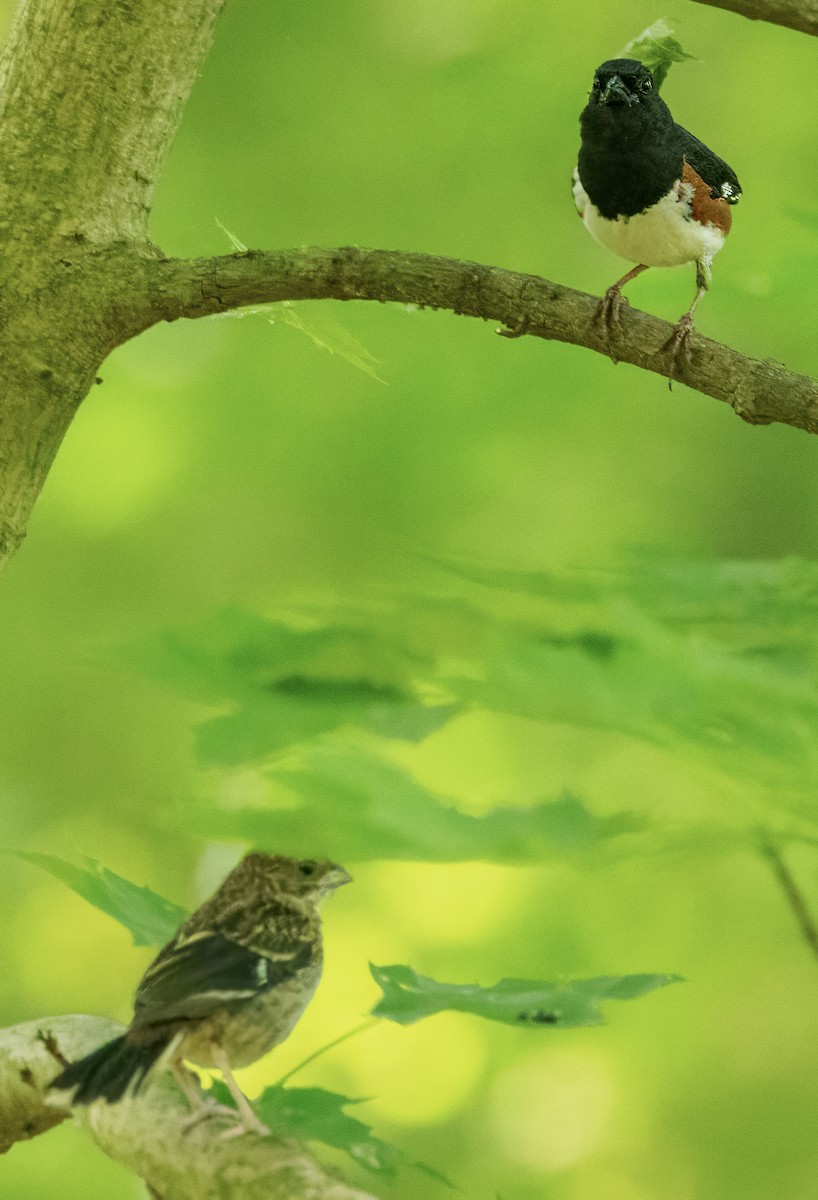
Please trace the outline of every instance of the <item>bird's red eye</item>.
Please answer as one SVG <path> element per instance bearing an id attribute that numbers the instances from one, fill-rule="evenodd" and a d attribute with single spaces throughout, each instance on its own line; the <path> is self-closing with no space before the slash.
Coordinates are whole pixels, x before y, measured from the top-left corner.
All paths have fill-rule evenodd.
<path id="1" fill-rule="evenodd" d="M 643 93 L 647 93 L 651 91 L 653 87 L 653 82 L 651 78 L 645 78 L 640 81 L 639 88 Z"/>

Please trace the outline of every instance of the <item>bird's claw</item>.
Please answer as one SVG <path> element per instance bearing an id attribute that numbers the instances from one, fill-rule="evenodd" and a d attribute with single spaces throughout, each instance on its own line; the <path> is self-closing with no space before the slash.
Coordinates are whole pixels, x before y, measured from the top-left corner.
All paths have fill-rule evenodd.
<path id="1" fill-rule="evenodd" d="M 261 1136 L 270 1136 L 270 1130 L 249 1110 L 245 1115 L 233 1107 L 219 1102 L 212 1098 L 208 1098 L 183 1122 L 182 1129 L 183 1133 L 187 1133 L 201 1123 L 214 1117 L 225 1117 L 230 1119 L 231 1125 L 217 1135 L 219 1140 L 230 1140 L 247 1132 L 254 1132 Z"/>
<path id="2" fill-rule="evenodd" d="M 672 382 L 678 377 L 677 368 L 681 359 L 684 367 L 689 366 L 692 360 L 692 353 L 690 343 L 694 328 L 693 320 L 690 313 L 686 313 L 679 320 L 672 335 L 661 348 L 670 354 L 670 368 L 668 376 L 668 387 L 672 391 Z"/>
<path id="3" fill-rule="evenodd" d="M 271 1136 L 271 1130 L 265 1125 L 259 1119 L 255 1118 L 252 1123 L 247 1123 L 239 1117 L 238 1123 L 235 1125 L 222 1131 L 218 1136 L 218 1141 L 227 1141 L 240 1137 L 249 1132 L 255 1133 L 259 1136 L 263 1137 L 267 1137 Z"/>
<path id="4" fill-rule="evenodd" d="M 622 296 L 620 285 L 613 285 L 606 291 L 597 308 L 594 320 L 599 331 L 606 341 L 609 355 L 615 365 L 619 361 L 612 347 L 613 332 L 619 328 L 621 306 L 628 303 L 627 298 Z"/>

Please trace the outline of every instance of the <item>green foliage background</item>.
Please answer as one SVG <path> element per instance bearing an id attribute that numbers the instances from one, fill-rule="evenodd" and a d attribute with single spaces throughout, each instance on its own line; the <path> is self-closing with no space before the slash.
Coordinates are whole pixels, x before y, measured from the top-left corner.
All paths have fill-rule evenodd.
<path id="1" fill-rule="evenodd" d="M 478 1200 L 808 1199 L 818 1176 L 815 968 L 751 833 L 761 823 L 778 833 L 815 907 L 815 561 L 818 557 L 818 441 L 785 428 L 748 428 L 717 403 L 572 347 L 497 338 L 490 327 L 451 316 L 366 305 L 301 305 L 270 324 L 264 314 L 157 328 L 113 356 L 66 440 L 22 550 L 0 588 L 0 819 L 4 846 L 81 861 L 82 853 L 189 908 L 232 866 L 246 836 L 338 855 L 356 878 L 327 908 L 327 972 L 317 999 L 289 1043 L 242 1076 L 254 1093 L 361 1018 L 379 997 L 366 963 L 407 963 L 426 976 L 463 983 L 668 972 L 688 982 L 610 1009 L 601 1029 L 512 1028 L 449 1012 L 405 1028 L 385 1022 L 307 1068 L 297 1083 L 375 1099 L 355 1111 L 413 1160 L 433 1165 Z M 229 6 L 158 191 L 152 234 L 169 254 L 229 253 L 223 225 L 249 247 L 352 243 L 460 256 L 529 271 L 599 294 L 623 269 L 580 229 L 568 188 L 591 71 L 662 13 L 643 3 L 544 6 L 534 0 L 329 0 L 286 6 L 247 0 Z M 729 160 L 745 192 L 698 323 L 703 333 L 816 375 L 813 44 L 795 34 L 685 2 L 672 15 L 680 42 L 698 60 L 673 66 L 662 91 L 677 118 Z M 0 897 L 2 1024 L 71 1010 L 128 1017 L 131 991 L 152 950 L 132 948 L 125 931 L 32 864 L 5 858 Z M 0 1165 L 3 1200 L 142 1194 L 69 1125 L 12 1152 Z M 275 720 L 253 691 L 253 670 L 276 660 L 268 641 L 226 682 L 199 670 L 223 611 L 262 615 L 289 628 L 359 630 L 308 652 L 285 638 L 284 699 Z M 693 271 L 651 271 L 631 288 L 632 303 L 674 319 L 693 295 Z M 308 680 L 311 748 L 294 751 L 293 679 Z M 442 1185 L 407 1172 L 379 1190 L 397 1198 L 446 1193 Z M 388 718 L 431 722 L 377 725 L 362 680 L 396 702 Z M 314 344 L 341 340 L 376 359 L 373 374 Z M 192 677 L 167 647 L 192 646 Z M 428 705 L 454 705 L 439 725 Z"/>

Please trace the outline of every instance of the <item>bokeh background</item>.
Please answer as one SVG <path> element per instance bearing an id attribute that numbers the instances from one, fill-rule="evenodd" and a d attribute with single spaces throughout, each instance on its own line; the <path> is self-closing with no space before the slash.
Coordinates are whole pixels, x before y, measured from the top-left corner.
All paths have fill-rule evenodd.
<path id="1" fill-rule="evenodd" d="M 85 852 L 184 905 L 196 904 L 232 864 L 240 849 L 162 830 L 165 809 L 230 785 L 195 764 L 192 729 L 202 710 L 120 665 L 114 647 L 194 622 L 235 601 L 263 612 L 455 588 L 419 550 L 530 569 L 608 565 L 638 546 L 685 558 L 818 556 L 818 441 L 783 427 L 749 428 L 716 402 L 574 347 L 495 337 L 492 327 L 449 315 L 362 304 L 322 304 L 304 315 L 338 322 L 376 358 L 380 382 L 285 323 L 252 316 L 159 327 L 114 354 L 68 435 L 19 554 L 0 588 L 0 823 L 3 846 L 66 855 Z M 582 231 L 568 187 L 578 145 L 578 118 L 595 68 L 658 17 L 668 16 L 693 62 L 674 67 L 662 92 L 677 118 L 734 165 L 745 193 L 698 321 L 701 331 L 746 352 L 818 374 L 814 297 L 816 269 L 814 46 L 804 36 L 682 1 L 672 13 L 634 0 L 547 5 L 530 0 L 321 0 L 298 6 L 248 0 L 228 5 L 157 194 L 152 237 L 170 254 L 229 253 L 219 221 L 250 247 L 354 244 L 440 253 L 507 266 L 599 294 L 624 268 Z M 356 880 L 327 910 L 327 973 L 318 998 L 287 1046 L 243 1075 L 251 1093 L 354 1024 L 378 998 L 366 962 L 408 962 L 425 973 L 460 982 L 650 971 L 680 972 L 689 982 L 608 1011 L 609 1025 L 591 1030 L 519 1030 L 448 1014 L 406 1029 L 384 1024 L 317 1062 L 300 1079 L 373 1099 L 358 1111 L 409 1155 L 442 1169 L 474 1200 L 769 1200 L 812 1200 L 818 1190 L 815 967 L 765 863 L 743 851 L 711 858 L 636 858 L 591 869 L 558 861 L 525 867 L 348 862 Z M 697 770 L 621 736 L 518 719 L 463 718 L 403 759 L 420 777 L 475 812 L 573 789 L 597 812 L 633 807 L 668 818 L 721 802 Z M 78 1010 L 128 1018 L 130 994 L 151 952 L 133 950 L 123 929 L 35 868 L 4 859 L 0 895 L 0 1023 Z M 3 1199 L 142 1197 L 141 1188 L 69 1125 L 12 1151 L 0 1165 Z M 693 296 L 693 268 L 649 272 L 630 289 L 632 303 L 674 320 Z M 410 1171 L 393 1184 L 361 1179 L 385 1197 L 445 1196 L 445 1189 Z M 808 895 L 816 880 L 813 858 L 794 859 Z"/>

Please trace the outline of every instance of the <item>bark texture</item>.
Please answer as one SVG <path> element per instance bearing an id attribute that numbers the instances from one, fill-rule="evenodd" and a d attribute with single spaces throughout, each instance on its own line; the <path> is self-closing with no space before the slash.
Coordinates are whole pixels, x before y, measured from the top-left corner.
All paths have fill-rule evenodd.
<path id="1" fill-rule="evenodd" d="M 0 62 L 0 386 L 0 564 L 21 544 L 29 516 L 65 432 L 106 354 L 130 334 L 120 310 L 127 309 L 127 277 L 119 272 L 123 246 L 142 261 L 154 253 L 147 240 L 147 225 L 154 185 L 201 64 L 210 46 L 221 0 L 22 0 Z"/>
<path id="2" fill-rule="evenodd" d="M 134 317 L 143 325 L 161 312 L 165 320 L 223 312 L 237 307 L 275 301 L 324 298 L 393 301 L 440 309 L 501 323 L 505 337 L 528 335 L 582 346 L 607 356 L 612 348 L 618 360 L 667 377 L 671 364 L 665 346 L 675 326 L 624 304 L 620 330 L 611 348 L 594 321 L 599 298 L 561 286 L 546 279 L 481 264 L 432 256 L 349 247 L 330 249 L 308 247 L 278 252 L 253 252 L 202 260 L 167 260 L 152 264 L 148 276 L 151 292 L 140 302 L 134 297 Z M 781 422 L 809 432 L 818 432 L 818 380 L 789 371 L 780 363 L 748 357 L 727 346 L 696 335 L 690 366 L 677 366 L 676 380 L 730 405 L 743 420 L 756 425 Z"/>

